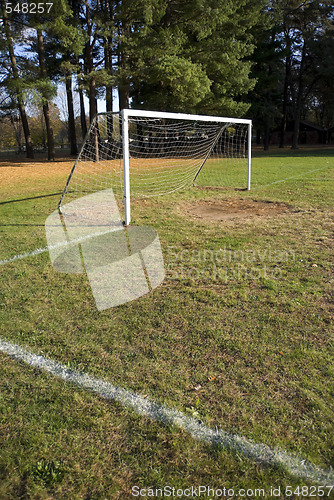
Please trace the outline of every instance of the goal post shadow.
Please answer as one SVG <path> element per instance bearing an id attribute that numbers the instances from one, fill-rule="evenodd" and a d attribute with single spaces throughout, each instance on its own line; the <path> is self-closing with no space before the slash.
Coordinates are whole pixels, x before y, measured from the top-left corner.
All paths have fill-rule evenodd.
<path id="1" fill-rule="evenodd" d="M 74 274 L 86 273 L 89 281 L 97 309 L 100 311 L 129 302 L 147 294 L 159 285 L 164 279 L 164 265 L 158 233 L 154 229 L 147 227 L 124 227 L 120 217 L 116 201 L 111 188 L 88 195 L 64 205 L 61 215 L 56 209 L 46 220 L 45 227 L 50 259 L 55 270 L 59 272 Z"/>

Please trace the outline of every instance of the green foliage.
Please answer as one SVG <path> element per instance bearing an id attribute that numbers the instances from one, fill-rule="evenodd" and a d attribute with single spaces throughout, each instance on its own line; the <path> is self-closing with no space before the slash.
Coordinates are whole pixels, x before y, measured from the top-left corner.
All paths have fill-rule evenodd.
<path id="1" fill-rule="evenodd" d="M 81 54 L 83 49 L 84 43 L 84 35 L 77 28 L 73 23 L 72 16 L 66 17 L 60 16 L 55 19 L 54 22 L 49 24 L 50 33 L 53 37 L 57 39 L 58 43 L 58 50 L 62 53 L 66 53 L 73 54 L 77 56 Z M 59 45 L 59 40 L 60 42 L 60 48 Z"/>
<path id="2" fill-rule="evenodd" d="M 249 96 L 252 103 L 251 111 L 255 119 L 255 125 L 261 128 L 265 124 L 272 126 L 278 126 L 283 119 L 283 124 L 303 118 L 314 121 L 324 128 L 330 124 L 325 118 L 325 107 L 323 103 L 327 103 L 328 109 L 333 109 L 330 96 L 326 89 L 327 85 L 322 85 L 326 80 L 325 74 L 328 69 L 331 76 L 330 88 L 332 88 L 334 65 L 331 48 L 327 42 L 333 39 L 333 19 L 334 9 L 333 4 L 330 0 L 306 2 L 276 0 L 269 3 L 267 9 L 267 17 L 270 25 L 265 30 L 256 34 L 257 46 L 253 59 L 255 63 L 253 71 L 258 76 L 258 81 L 254 91 Z"/>
<path id="3" fill-rule="evenodd" d="M 109 73 L 106 69 L 102 68 L 100 69 L 94 70 L 94 71 L 82 77 L 82 81 L 88 86 L 90 81 L 93 79 L 97 88 L 102 87 L 106 85 L 111 85 L 115 83 L 115 76 L 109 74 Z"/>
<path id="4" fill-rule="evenodd" d="M 38 460 L 36 464 L 33 467 L 32 465 L 31 474 L 34 480 L 41 483 L 42 485 L 47 486 L 52 485 L 56 483 L 60 483 L 65 475 L 66 470 L 61 462 L 57 461 L 47 461 L 45 458 Z"/>
<path id="5" fill-rule="evenodd" d="M 174 55 L 167 55 L 156 61 L 155 65 L 149 69 L 151 69 L 148 82 L 143 85 L 140 96 L 142 100 L 140 104 L 153 109 L 164 109 L 168 111 L 195 111 L 196 105 L 206 97 L 210 91 L 210 81 L 201 65 L 193 63 L 189 59 L 185 59 Z"/>
<path id="6" fill-rule="evenodd" d="M 6 62 L 8 46 L 0 40 L 3 82 L 11 94 L 25 93 L 29 88 L 43 96 L 41 102 L 47 102 L 55 96 L 54 82 L 79 75 L 80 87 L 89 99 L 91 117 L 95 112 L 95 99 L 105 97 L 111 110 L 113 89 L 118 88 L 121 105 L 134 107 L 159 110 L 196 112 L 217 115 L 252 116 L 256 126 L 268 129 L 280 122 L 301 117 L 317 121 L 322 126 L 331 126 L 333 113 L 333 6 L 331 0 L 308 2 L 274 0 L 267 2 L 263 0 L 128 0 L 112 2 L 54 0 L 50 15 L 13 13 L 9 16 L 10 30 L 16 49 L 27 46 L 20 36 L 24 27 L 29 26 L 32 30 L 24 33 L 32 54 L 18 57 L 19 80 L 13 78 Z M 46 55 L 47 74 L 37 76 L 39 63 L 36 53 L 37 46 L 33 39 L 38 28 L 42 30 Z"/>
<path id="7" fill-rule="evenodd" d="M 36 92 L 36 96 L 39 101 L 43 104 L 48 102 L 57 95 L 57 87 L 55 82 L 53 82 L 49 79 L 45 79 L 39 78 L 41 79 L 36 79 L 34 82 L 34 89 L 32 89 Z"/>
<path id="8" fill-rule="evenodd" d="M 166 5 L 166 9 L 159 23 L 153 24 L 143 38 L 137 34 L 136 43 L 136 52 L 133 56 L 132 68 L 139 68 L 134 78 L 132 94 L 135 105 L 147 108 L 178 110 L 184 110 L 188 105 L 188 111 L 200 111 L 215 114 L 230 114 L 243 115 L 249 107 L 240 100 L 254 85 L 255 81 L 249 77 L 251 63 L 245 59 L 253 52 L 251 29 L 262 22 L 260 12 L 262 4 L 249 2 L 213 2 L 208 0 L 200 2 L 194 0 L 186 3 L 178 2 Z M 179 83 L 180 73 L 185 82 Z"/>
<path id="9" fill-rule="evenodd" d="M 284 79 L 284 66 L 282 60 L 285 55 L 281 44 L 277 39 L 277 26 L 273 26 L 274 20 L 272 16 L 268 15 L 271 24 L 268 29 L 262 31 L 257 34 L 257 46 L 252 57 L 253 64 L 252 69 L 252 75 L 256 80 L 256 84 L 247 97 L 251 103 L 250 114 L 252 117 L 254 127 L 263 129 L 264 125 L 273 126 L 281 116 L 281 109 Z"/>

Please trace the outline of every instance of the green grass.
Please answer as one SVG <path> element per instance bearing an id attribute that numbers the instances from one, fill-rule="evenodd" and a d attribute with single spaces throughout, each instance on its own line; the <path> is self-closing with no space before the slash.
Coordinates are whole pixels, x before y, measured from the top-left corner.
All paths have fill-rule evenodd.
<path id="1" fill-rule="evenodd" d="M 212 191 L 192 189 L 162 197 L 133 202 L 133 224 L 153 226 L 158 232 L 164 255 L 166 275 L 164 283 L 148 295 L 130 303 L 101 312 L 97 312 L 86 276 L 56 273 L 46 253 L 1 266 L 1 337 L 74 368 L 105 379 L 200 419 L 206 424 L 297 454 L 326 469 L 333 465 L 333 314 L 330 299 L 333 278 L 331 273 L 334 154 L 332 149 L 291 151 L 255 152 L 253 163 L 254 187 L 252 191 Z M 207 484 L 214 488 L 265 488 L 308 483 L 290 476 L 286 471 L 256 464 L 238 454 L 196 442 L 180 429 L 148 420 L 121 406 L 67 384 L 0 353 L 0 432 L 2 439 L 0 462 L 0 498 L 132 499 L 131 486 L 162 488 L 166 485 L 182 488 Z M 1 259 L 46 246 L 44 222 L 55 207 L 67 174 L 48 167 L 47 173 L 34 176 L 22 167 L 22 184 L 2 183 L 3 201 L 19 200 L 1 204 Z M 290 206 L 290 212 L 284 215 L 225 223 L 204 221 L 185 216 L 182 206 L 201 200 L 224 200 L 228 197 L 285 202 Z"/>

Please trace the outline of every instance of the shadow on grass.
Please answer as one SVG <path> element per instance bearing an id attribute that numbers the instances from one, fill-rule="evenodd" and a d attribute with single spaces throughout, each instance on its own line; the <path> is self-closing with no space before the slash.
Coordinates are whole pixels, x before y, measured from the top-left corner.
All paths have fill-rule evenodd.
<path id="1" fill-rule="evenodd" d="M 44 227 L 44 224 L 22 224 L 18 223 L 16 224 L 12 223 L 14 224 L 0 224 L 0 227 Z"/>
<path id="2" fill-rule="evenodd" d="M 334 145 L 326 146 L 302 146 L 297 149 L 293 149 L 289 146 L 283 148 L 273 147 L 266 151 L 261 146 L 253 145 L 252 150 L 252 156 L 255 157 L 295 157 L 311 157 L 315 156 L 334 157 Z"/>
<path id="3" fill-rule="evenodd" d="M 8 204 L 13 203 L 22 202 L 26 201 L 33 200 L 50 197 L 55 196 L 59 196 L 63 193 L 61 192 L 56 192 L 58 193 L 46 194 L 48 195 L 43 195 L 21 199 L 7 200 L 9 201 L 0 202 L 0 205 Z"/>

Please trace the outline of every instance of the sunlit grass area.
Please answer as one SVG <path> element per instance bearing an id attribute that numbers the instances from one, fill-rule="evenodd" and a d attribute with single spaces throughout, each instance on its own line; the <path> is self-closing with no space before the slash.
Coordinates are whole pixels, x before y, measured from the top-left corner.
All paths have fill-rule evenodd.
<path id="1" fill-rule="evenodd" d="M 243 166 L 224 174 L 211 163 L 206 166 L 215 186 L 230 187 L 222 190 L 186 189 L 159 198 L 133 199 L 132 224 L 153 227 L 158 233 L 163 252 L 166 276 L 162 285 L 140 299 L 98 313 L 86 275 L 59 274 L 52 266 L 47 252 L 1 265 L 1 338 L 77 370 L 93 375 L 191 416 L 211 428 L 218 428 L 297 455 L 326 470 L 333 466 L 333 311 L 330 299 L 332 287 L 332 230 L 334 153 L 333 149 L 254 152 L 251 191 L 235 190 L 248 175 Z M 213 488 L 265 488 L 309 484 L 306 479 L 298 479 L 282 468 L 265 467 L 237 453 L 198 442 L 177 427 L 154 422 L 130 410 L 92 394 L 0 353 L 1 498 L 132 498 L 132 486 L 162 488 L 167 484 L 181 488 L 209 483 Z M 1 261 L 46 246 L 44 221 L 56 207 L 71 166 L 71 161 L 52 163 L 25 163 L 12 165 L 0 163 L 1 188 Z M 189 216 L 183 207 L 205 201 L 226 202 L 229 198 L 283 202 L 290 208 L 285 214 L 216 222 Z"/>

